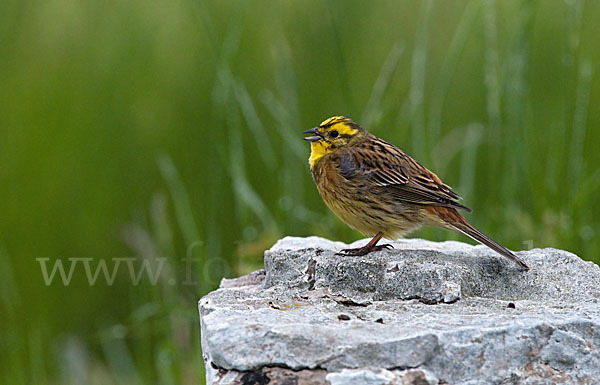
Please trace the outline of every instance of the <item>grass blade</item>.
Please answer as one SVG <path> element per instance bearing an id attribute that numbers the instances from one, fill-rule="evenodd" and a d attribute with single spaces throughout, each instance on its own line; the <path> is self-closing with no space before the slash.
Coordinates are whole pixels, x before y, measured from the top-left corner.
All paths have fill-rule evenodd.
<path id="1" fill-rule="evenodd" d="M 397 68 L 404 49 L 403 45 L 399 42 L 395 43 L 387 57 L 373 86 L 370 96 L 361 116 L 360 122 L 365 127 L 369 127 L 373 126 L 382 114 L 381 107 L 383 96 L 389 85 L 392 77 Z"/>

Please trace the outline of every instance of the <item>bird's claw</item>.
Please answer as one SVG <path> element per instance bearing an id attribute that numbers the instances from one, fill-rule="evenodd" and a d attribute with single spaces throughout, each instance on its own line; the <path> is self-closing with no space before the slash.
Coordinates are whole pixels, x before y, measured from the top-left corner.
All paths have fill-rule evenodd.
<path id="1" fill-rule="evenodd" d="M 393 249 L 393 246 L 390 244 L 384 244 L 380 245 L 368 246 L 358 247 L 360 248 L 343 249 L 334 255 L 349 256 L 363 256 L 368 254 L 372 252 L 384 250 Z"/>

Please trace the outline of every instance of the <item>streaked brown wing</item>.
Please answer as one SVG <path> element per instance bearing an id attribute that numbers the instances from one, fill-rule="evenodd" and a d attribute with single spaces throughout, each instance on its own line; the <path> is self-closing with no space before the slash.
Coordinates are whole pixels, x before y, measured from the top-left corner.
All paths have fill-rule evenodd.
<path id="1" fill-rule="evenodd" d="M 395 146 L 370 134 L 368 139 L 352 148 L 357 152 L 354 160 L 363 175 L 369 178 L 370 182 L 377 186 L 389 188 L 389 192 L 396 198 L 403 201 L 419 204 L 449 207 L 463 209 L 471 212 L 469 208 L 457 202 L 461 197 L 454 192 L 435 175 L 417 162 L 411 157 Z"/>

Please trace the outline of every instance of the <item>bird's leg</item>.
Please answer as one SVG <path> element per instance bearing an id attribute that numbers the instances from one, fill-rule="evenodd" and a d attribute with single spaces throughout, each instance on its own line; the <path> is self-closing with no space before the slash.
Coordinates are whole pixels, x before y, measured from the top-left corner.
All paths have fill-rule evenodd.
<path id="1" fill-rule="evenodd" d="M 370 253 L 375 251 L 379 251 L 385 249 L 390 249 L 394 247 L 390 244 L 377 245 L 377 243 L 383 236 L 383 232 L 378 232 L 369 242 L 368 244 L 362 247 L 350 249 L 343 249 L 335 255 L 352 256 L 363 256 Z"/>

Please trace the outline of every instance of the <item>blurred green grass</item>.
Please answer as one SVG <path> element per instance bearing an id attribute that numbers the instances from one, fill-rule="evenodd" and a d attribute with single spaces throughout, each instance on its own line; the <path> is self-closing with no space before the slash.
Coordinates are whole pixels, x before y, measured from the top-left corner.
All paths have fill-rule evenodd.
<path id="1" fill-rule="evenodd" d="M 332 115 L 345 114 L 413 155 L 458 191 L 474 211 L 468 219 L 510 248 L 551 247 L 565 249 L 600 264 L 600 212 L 597 197 L 600 186 L 600 78 L 597 71 L 600 58 L 600 3 L 592 1 L 420 1 L 308 1 L 304 2 L 157 0 L 86 2 L 72 0 L 0 1 L 0 261 L 1 383 L 200 383 L 203 375 L 196 300 L 217 285 L 221 276 L 236 276 L 260 267 L 262 251 L 283 235 L 316 235 L 347 241 L 360 237 L 331 215 L 317 194 L 306 165 L 309 149 L 299 133 Z M 119 270 L 113 286 L 100 281 L 91 287 L 82 271 L 76 270 L 68 287 L 57 281 L 46 287 L 36 258 L 107 260 L 135 256 L 141 261 L 165 257 L 168 265 L 154 285 L 147 278 L 134 286 L 125 270 Z M 414 235 L 436 240 L 465 239 L 443 231 L 425 229 Z M 182 258 L 199 258 L 190 274 Z M 188 277 L 199 283 L 187 286 Z"/>

